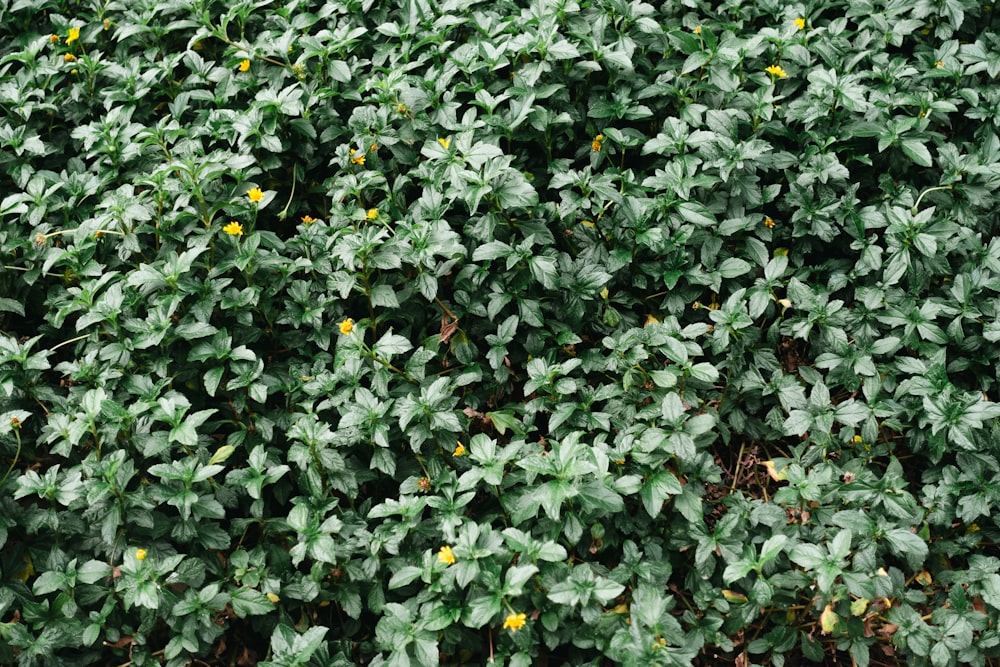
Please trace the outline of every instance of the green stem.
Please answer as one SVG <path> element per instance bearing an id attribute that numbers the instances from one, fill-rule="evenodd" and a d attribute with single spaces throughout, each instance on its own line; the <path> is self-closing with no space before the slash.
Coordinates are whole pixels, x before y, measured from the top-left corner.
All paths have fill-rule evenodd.
<path id="1" fill-rule="evenodd" d="M 914 215 L 918 212 L 920 204 L 925 195 L 931 192 L 941 190 L 952 190 L 954 185 L 950 184 L 949 185 L 932 187 L 925 190 L 921 193 L 911 209 L 911 214 Z"/>
<path id="2" fill-rule="evenodd" d="M 290 206 L 294 198 L 297 181 L 297 165 L 293 165 L 293 179 L 291 192 L 285 207 L 277 216 L 279 221 L 283 221 L 286 217 Z"/>
<path id="3" fill-rule="evenodd" d="M 20 453 L 21 453 L 22 443 L 20 436 L 20 424 L 16 425 L 11 424 L 17 441 L 17 446 L 14 458 L 2 479 L 0 479 L 0 489 L 18 462 Z"/>

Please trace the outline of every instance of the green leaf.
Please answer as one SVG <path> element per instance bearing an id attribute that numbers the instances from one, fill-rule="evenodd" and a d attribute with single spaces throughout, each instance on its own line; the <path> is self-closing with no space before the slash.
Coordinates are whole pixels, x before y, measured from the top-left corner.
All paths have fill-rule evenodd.
<path id="1" fill-rule="evenodd" d="M 374 345 L 373 350 L 377 357 L 384 359 L 388 359 L 395 355 L 404 353 L 410 350 L 413 346 L 407 338 L 394 334 L 389 330 Z"/>
<path id="2" fill-rule="evenodd" d="M 677 210 L 681 217 L 686 221 L 702 227 L 711 227 L 717 224 L 716 219 L 704 205 L 694 202 L 683 202 L 677 206 Z"/>
<path id="3" fill-rule="evenodd" d="M 90 560 L 77 567 L 77 582 L 85 584 L 94 584 L 103 579 L 112 575 L 113 573 L 111 566 L 106 563 L 95 560 Z"/>
<path id="4" fill-rule="evenodd" d="M 501 610 L 501 604 L 500 600 L 497 596 L 489 595 L 481 595 L 471 600 L 463 611 L 462 616 L 462 621 L 467 627 L 476 628 L 480 628 L 492 622 L 492 619 L 500 614 Z"/>
<path id="5" fill-rule="evenodd" d="M 242 618 L 249 616 L 256 616 L 268 614 L 275 610 L 275 604 L 270 601 L 266 595 L 258 590 L 248 587 L 241 587 L 230 590 L 230 600 L 233 610 L 237 617 Z"/>
<path id="6" fill-rule="evenodd" d="M 927 558 L 929 551 L 927 543 L 912 531 L 904 528 L 895 528 L 884 531 L 884 541 L 893 555 L 905 559 L 911 569 L 916 570 L 920 568 Z"/>
<path id="7" fill-rule="evenodd" d="M 669 496 L 683 494 L 683 488 L 674 474 L 666 469 L 647 479 L 640 492 L 644 508 L 651 518 L 659 515 L 663 504 Z"/>
<path id="8" fill-rule="evenodd" d="M 390 577 L 388 584 L 388 590 L 394 590 L 407 585 L 420 577 L 423 572 L 422 568 L 415 566 L 404 566 Z"/>
<path id="9" fill-rule="evenodd" d="M 804 543 L 793 546 L 789 553 L 789 558 L 794 562 L 808 571 L 814 571 L 818 569 L 826 559 L 826 554 L 820 547 L 814 544 Z"/>
<path id="10" fill-rule="evenodd" d="M 933 161 L 930 153 L 925 145 L 921 141 L 913 139 L 908 139 L 901 142 L 901 147 L 904 153 L 909 157 L 917 164 L 924 167 L 932 167 Z"/>

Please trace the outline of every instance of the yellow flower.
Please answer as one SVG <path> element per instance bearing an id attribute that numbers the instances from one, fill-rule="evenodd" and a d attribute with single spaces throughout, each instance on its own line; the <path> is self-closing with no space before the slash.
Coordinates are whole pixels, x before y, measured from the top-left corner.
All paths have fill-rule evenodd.
<path id="1" fill-rule="evenodd" d="M 239 67 L 239 72 L 248 72 L 251 66 L 251 62 L 249 59 L 245 59 L 240 62 Z"/>
<path id="2" fill-rule="evenodd" d="M 438 138 L 437 140 L 440 145 L 446 150 L 450 149 L 451 138 Z"/>
<path id="3" fill-rule="evenodd" d="M 783 78 L 787 76 L 787 74 L 783 68 L 778 65 L 773 65 L 766 68 L 765 71 L 775 77 L 779 78 Z"/>
<path id="4" fill-rule="evenodd" d="M 51 34 L 49 38 L 50 43 L 55 44 L 59 43 L 60 39 L 60 37 L 55 34 Z"/>
<path id="5" fill-rule="evenodd" d="M 604 139 L 603 134 L 597 134 L 591 144 L 593 152 L 599 152 L 602 148 L 602 143 Z"/>
<path id="6" fill-rule="evenodd" d="M 106 18 L 105 18 L 103 22 L 103 30 L 106 31 L 108 30 L 111 24 L 111 23 L 110 19 Z"/>
<path id="7" fill-rule="evenodd" d="M 359 155 L 351 158 L 351 163 L 361 165 L 365 164 L 366 159 L 364 155 Z"/>
<path id="8" fill-rule="evenodd" d="M 242 236 L 244 232 L 242 224 L 235 221 L 232 221 L 223 227 L 223 231 L 228 234 L 232 236 Z"/>
<path id="9" fill-rule="evenodd" d="M 506 618 L 503 624 L 502 629 L 511 629 L 511 632 L 515 632 L 524 627 L 526 623 L 526 613 L 511 613 Z"/>
<path id="10" fill-rule="evenodd" d="M 797 28 L 797 30 L 803 30 L 805 27 L 805 23 L 806 23 L 805 19 L 800 17 L 794 20 L 793 23 Z"/>
<path id="11" fill-rule="evenodd" d="M 775 226 L 775 222 L 769 217 L 767 217 L 764 222 L 764 226 L 772 230 Z"/>
<path id="12" fill-rule="evenodd" d="M 354 322 L 352 318 L 348 318 L 339 323 L 339 330 L 343 335 L 347 335 L 351 333 L 354 327 Z"/>
<path id="13" fill-rule="evenodd" d="M 945 63 L 942 61 L 936 61 L 935 63 L 935 67 L 937 68 L 941 68 L 944 67 Z"/>
<path id="14" fill-rule="evenodd" d="M 661 321 L 652 314 L 647 314 L 644 326 L 647 326 L 658 323 Z"/>
<path id="15" fill-rule="evenodd" d="M 450 546 L 444 545 L 446 546 L 442 546 L 438 553 L 438 560 L 446 565 L 450 565 L 455 563 L 456 559 L 452 550 Z"/>
<path id="16" fill-rule="evenodd" d="M 453 452 L 453 456 L 456 457 L 462 456 L 466 454 L 466 449 L 462 443 L 458 440 L 457 446 Z"/>
<path id="17" fill-rule="evenodd" d="M 317 220 L 310 215 L 306 215 L 301 217 L 301 222 L 307 225 L 313 224 Z"/>
<path id="18" fill-rule="evenodd" d="M 262 200 L 264 195 L 262 191 L 258 188 L 253 188 L 246 193 L 251 202 L 258 203 Z"/>
<path id="19" fill-rule="evenodd" d="M 146 559 L 148 553 L 146 549 L 141 549 L 141 548 L 136 551 L 136 559 L 140 561 L 142 561 Z"/>
<path id="20" fill-rule="evenodd" d="M 77 59 L 75 55 L 73 54 L 68 53 L 63 56 L 65 62 L 72 62 L 76 60 Z"/>
<path id="21" fill-rule="evenodd" d="M 863 440 L 862 436 L 858 435 L 854 435 L 856 436 L 853 436 L 852 441 L 854 444 L 862 444 Z"/>
<path id="22" fill-rule="evenodd" d="M 378 208 L 372 208 L 367 211 L 366 215 L 366 219 L 371 220 L 375 220 L 378 216 Z"/>
<path id="23" fill-rule="evenodd" d="M 80 28 L 70 28 L 69 31 L 68 36 L 66 40 L 66 44 L 68 45 L 75 41 L 79 39 L 80 35 Z"/>
<path id="24" fill-rule="evenodd" d="M 276 594 L 272 592 L 269 592 L 265 595 L 272 604 L 276 604 L 280 601 L 280 597 Z"/>
<path id="25" fill-rule="evenodd" d="M 700 26 L 696 26 L 693 31 L 695 35 L 700 35 L 702 31 L 702 27 L 699 25 Z"/>

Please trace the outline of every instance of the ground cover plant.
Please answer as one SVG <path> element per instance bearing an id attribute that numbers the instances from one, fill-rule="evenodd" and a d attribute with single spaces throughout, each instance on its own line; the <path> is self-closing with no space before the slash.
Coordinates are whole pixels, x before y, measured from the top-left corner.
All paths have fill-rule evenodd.
<path id="1" fill-rule="evenodd" d="M 0 660 L 2 665 L 394 665 L 998 665 L 1000 596 L 998 416 L 1000 113 L 1000 43 L 991 6 L 968 0 L 777 2 L 282 0 L 253 2 L 12 0 L 0 8 Z"/>

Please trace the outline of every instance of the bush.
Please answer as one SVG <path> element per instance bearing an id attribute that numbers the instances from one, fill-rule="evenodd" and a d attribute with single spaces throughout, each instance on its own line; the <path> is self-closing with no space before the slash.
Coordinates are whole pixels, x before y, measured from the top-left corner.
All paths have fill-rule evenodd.
<path id="1" fill-rule="evenodd" d="M 214 3 L 210 0 L 89 3 L 19 0 L 2 9 L 0 300 L 0 487 L 0 662 L 21 665 L 437 665 L 573 665 L 858 664 L 996 664 L 1000 646 L 998 355 L 1000 137 L 1000 43 L 990 7 L 969 0 L 801 3 L 548 1 Z"/>

